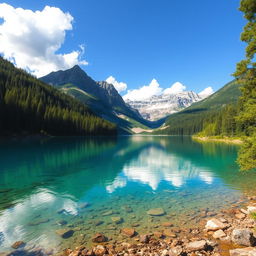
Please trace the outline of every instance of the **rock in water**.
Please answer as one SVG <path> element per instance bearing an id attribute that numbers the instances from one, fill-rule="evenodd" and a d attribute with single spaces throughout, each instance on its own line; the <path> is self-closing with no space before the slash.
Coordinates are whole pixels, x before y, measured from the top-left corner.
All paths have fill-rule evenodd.
<path id="1" fill-rule="evenodd" d="M 129 237 L 133 237 L 135 234 L 135 229 L 131 228 L 123 228 L 121 231 L 121 233 Z"/>
<path id="2" fill-rule="evenodd" d="M 74 232 L 74 230 L 70 229 L 58 229 L 60 230 L 56 230 L 56 234 L 57 234 L 63 238 L 66 239 L 72 236 Z"/>
<path id="3" fill-rule="evenodd" d="M 123 222 L 123 219 L 121 217 L 117 216 L 115 217 L 111 217 L 111 219 L 115 224 L 119 224 Z"/>
<path id="4" fill-rule="evenodd" d="M 256 248 L 252 247 L 249 247 L 245 248 L 235 249 L 228 251 L 230 252 L 230 256 L 256 256 Z"/>
<path id="5" fill-rule="evenodd" d="M 161 216 L 165 214 L 165 211 L 161 208 L 156 208 L 152 209 L 151 208 L 148 212 L 147 210 L 147 214 L 151 216 Z"/>
<path id="6" fill-rule="evenodd" d="M 224 222 L 222 222 L 215 218 L 208 220 L 206 226 L 205 224 L 205 228 L 209 231 L 215 231 L 217 230 L 226 228 L 229 225 L 222 223 Z"/>
<path id="7" fill-rule="evenodd" d="M 17 249 L 25 246 L 25 242 L 21 241 L 17 241 L 13 244 L 12 245 L 11 247 L 15 249 Z"/>
<path id="8" fill-rule="evenodd" d="M 226 235 L 223 230 L 220 229 L 220 230 L 215 231 L 213 234 L 213 238 L 218 239 L 219 239 L 226 236 Z"/>
<path id="9" fill-rule="evenodd" d="M 206 249 L 207 245 L 207 242 L 204 240 L 199 240 L 201 241 L 196 241 L 188 243 L 186 246 L 187 251 L 189 252 L 198 251 Z"/>
<path id="10" fill-rule="evenodd" d="M 105 242 L 108 240 L 107 237 L 100 233 L 97 233 L 93 236 L 92 241 L 92 242 L 96 243 L 100 243 Z"/>
<path id="11" fill-rule="evenodd" d="M 253 235 L 253 232 L 251 230 L 247 229 L 235 229 L 232 231 L 231 238 L 232 242 L 239 245 L 248 246 L 254 246 L 256 243 L 256 239 Z"/>
<path id="12" fill-rule="evenodd" d="M 167 237 L 176 238 L 177 236 L 172 230 L 168 229 L 164 230 L 163 234 Z"/>

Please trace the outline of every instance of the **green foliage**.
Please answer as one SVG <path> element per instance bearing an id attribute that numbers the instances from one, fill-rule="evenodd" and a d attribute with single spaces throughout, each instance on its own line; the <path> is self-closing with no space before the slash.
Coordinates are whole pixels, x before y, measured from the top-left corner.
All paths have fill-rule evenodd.
<path id="1" fill-rule="evenodd" d="M 193 104 L 193 105 L 178 113 L 171 115 L 166 121 L 166 125 L 169 128 L 156 133 L 162 133 L 178 135 L 192 135 L 201 132 L 205 130 L 206 133 L 219 135 L 221 133 L 220 128 L 223 124 L 223 130 L 227 134 L 227 129 L 234 130 L 234 128 L 230 128 L 231 124 L 234 120 L 229 118 L 225 125 L 226 119 L 220 117 L 220 113 L 224 114 L 230 107 L 230 111 L 234 108 L 227 105 L 235 106 L 241 93 L 239 89 L 240 85 L 236 81 L 232 81 L 212 95 L 204 100 Z M 215 125 L 211 125 L 211 123 L 215 122 L 215 118 L 220 119 L 217 126 Z M 233 113 L 228 114 L 232 117 Z M 229 126 L 229 128 L 225 127 Z"/>
<path id="2" fill-rule="evenodd" d="M 239 9 L 244 12 L 244 16 L 248 21 L 241 35 L 241 40 L 247 44 L 246 51 L 246 59 L 238 63 L 236 71 L 234 75 L 242 86 L 242 95 L 239 101 L 240 108 L 236 119 L 237 121 L 243 129 L 247 138 L 245 138 L 245 142 L 241 149 L 239 153 L 238 162 L 240 165 L 241 169 L 246 170 L 256 168 L 256 64 L 255 60 L 256 46 L 256 0 L 241 0 Z"/>
<path id="3" fill-rule="evenodd" d="M 60 92 L 56 89 L 38 80 L 24 71 L 16 68 L 9 62 L 0 57 L 0 130 L 1 134 L 10 134 L 26 132 L 29 133 L 39 133 L 41 132 L 53 135 L 108 135 L 115 134 L 116 130 L 116 126 L 94 115 L 87 107 L 71 97 Z"/>
<path id="4" fill-rule="evenodd" d="M 256 220 L 256 212 L 251 212 L 250 215 L 251 218 L 255 220 Z"/>

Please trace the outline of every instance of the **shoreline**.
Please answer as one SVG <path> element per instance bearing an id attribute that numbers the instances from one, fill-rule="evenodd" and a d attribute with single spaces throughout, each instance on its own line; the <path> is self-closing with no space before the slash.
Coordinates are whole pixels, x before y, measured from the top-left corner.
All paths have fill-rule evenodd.
<path id="1" fill-rule="evenodd" d="M 215 136 L 207 136 L 203 137 L 194 135 L 193 137 L 192 135 L 192 139 L 199 142 L 216 142 L 230 144 L 240 145 L 244 143 L 243 142 L 241 138 L 231 137 L 220 137 L 222 138 Z"/>
<path id="2" fill-rule="evenodd" d="M 16 253 L 21 253 L 21 255 L 29 255 L 48 256 L 52 255 L 61 256 L 102 256 L 106 255 L 119 256 L 133 256 L 137 255 L 146 256 L 201 256 L 205 255 L 210 256 L 253 256 L 256 251 L 256 196 L 250 196 L 246 195 L 246 201 L 242 200 L 235 203 L 226 208 L 215 213 L 207 211 L 201 211 L 202 217 L 196 228 L 184 229 L 181 224 L 179 229 L 172 228 L 171 219 L 169 224 L 165 223 L 162 231 L 156 231 L 152 233 L 136 233 L 136 227 L 129 227 L 120 229 L 120 239 L 114 240 L 110 237 L 106 237 L 103 233 L 96 233 L 91 239 L 93 243 L 91 247 L 83 243 L 74 244 L 72 249 L 66 248 L 61 251 L 57 251 L 35 248 L 28 251 L 24 249 L 25 242 L 21 241 L 16 241 L 12 246 L 17 246 L 17 250 L 9 253 L 0 253 L 1 256 L 19 255 Z"/>
<path id="3" fill-rule="evenodd" d="M 241 204 L 236 206 L 232 206 L 227 210 L 223 210 L 217 214 L 206 213 L 207 217 L 203 220 L 204 224 L 202 228 L 189 229 L 185 235 L 179 231 L 172 231 L 171 228 L 161 232 L 155 232 L 152 234 L 137 234 L 135 229 L 127 228 L 126 235 L 130 239 L 128 242 L 120 241 L 114 241 L 110 243 L 101 240 L 104 234 L 94 234 L 100 239 L 94 243 L 95 245 L 91 248 L 81 245 L 72 250 L 68 248 L 56 255 L 61 256 L 85 256 L 122 255 L 131 256 L 135 255 L 164 256 L 186 256 L 206 255 L 221 256 L 256 255 L 251 253 L 256 253 L 256 218 L 252 213 L 256 212 L 256 196 L 252 197 L 248 197 L 248 201 L 245 205 Z M 131 239 L 134 241 L 130 242 Z"/>

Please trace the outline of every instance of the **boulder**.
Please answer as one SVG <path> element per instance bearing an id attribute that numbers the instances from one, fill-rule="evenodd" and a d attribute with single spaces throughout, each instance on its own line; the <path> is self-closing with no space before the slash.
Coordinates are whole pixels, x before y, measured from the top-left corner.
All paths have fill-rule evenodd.
<path id="1" fill-rule="evenodd" d="M 15 241 L 17 242 L 13 243 L 11 247 L 15 249 L 17 249 L 25 246 L 25 242 L 21 241 Z"/>
<path id="2" fill-rule="evenodd" d="M 135 235 L 135 229 L 131 228 L 123 228 L 121 231 L 121 233 L 125 235 L 125 236 L 132 237 Z"/>
<path id="3" fill-rule="evenodd" d="M 186 250 L 189 252 L 199 251 L 202 250 L 206 249 L 207 245 L 207 242 L 204 240 L 199 240 L 201 241 L 196 241 L 188 243 L 186 246 Z"/>
<path id="4" fill-rule="evenodd" d="M 256 238 L 253 236 L 253 232 L 251 230 L 247 229 L 234 229 L 232 232 L 231 237 L 231 241 L 236 244 L 238 245 L 249 246 L 254 246 L 256 243 Z"/>
<path id="5" fill-rule="evenodd" d="M 252 247 L 246 247 L 248 248 L 244 248 L 234 249 L 229 251 L 230 255 L 231 256 L 256 256 L 256 248 Z"/>
<path id="6" fill-rule="evenodd" d="M 220 230 L 215 231 L 213 234 L 213 238 L 218 239 L 225 237 L 226 235 L 223 230 L 220 229 Z"/>
<path id="7" fill-rule="evenodd" d="M 213 219 L 208 220 L 205 226 L 206 230 L 211 231 L 215 231 L 221 229 L 225 229 L 228 225 L 215 218 L 211 218 Z"/>
<path id="8" fill-rule="evenodd" d="M 161 208 L 156 208 L 152 209 L 151 208 L 148 212 L 147 210 L 147 214 L 151 216 L 161 216 L 165 214 L 165 211 Z"/>
<path id="9" fill-rule="evenodd" d="M 92 242 L 96 243 L 100 243 L 105 242 L 108 240 L 107 237 L 100 233 L 96 233 L 92 238 Z"/>
<path id="10" fill-rule="evenodd" d="M 72 236 L 74 232 L 74 230 L 70 229 L 60 229 L 55 231 L 56 233 L 57 234 L 63 238 L 66 239 Z"/>

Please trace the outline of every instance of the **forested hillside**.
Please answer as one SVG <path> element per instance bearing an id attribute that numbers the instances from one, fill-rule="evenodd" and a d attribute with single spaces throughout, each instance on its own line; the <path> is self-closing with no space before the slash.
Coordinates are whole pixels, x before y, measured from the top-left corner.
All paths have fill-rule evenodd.
<path id="1" fill-rule="evenodd" d="M 232 81 L 223 87 L 215 93 L 207 98 L 199 102 L 195 103 L 191 106 L 182 111 L 172 115 L 166 120 L 166 125 L 168 128 L 158 132 L 161 133 L 176 135 L 192 135 L 196 133 L 200 132 L 206 128 L 208 124 L 216 120 L 218 123 L 214 132 L 218 133 L 222 132 L 227 133 L 231 130 L 238 129 L 237 127 L 234 127 L 234 114 L 237 110 L 236 104 L 241 93 L 239 89 L 239 85 L 236 81 Z"/>
<path id="2" fill-rule="evenodd" d="M 96 116 L 83 104 L 69 96 L 42 82 L 20 69 L 15 68 L 14 65 L 0 57 L 0 129 L 1 135 L 26 133 L 30 134 L 39 133 L 43 133 L 53 135 L 111 135 L 116 133 L 116 129 L 115 125 Z"/>

